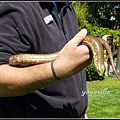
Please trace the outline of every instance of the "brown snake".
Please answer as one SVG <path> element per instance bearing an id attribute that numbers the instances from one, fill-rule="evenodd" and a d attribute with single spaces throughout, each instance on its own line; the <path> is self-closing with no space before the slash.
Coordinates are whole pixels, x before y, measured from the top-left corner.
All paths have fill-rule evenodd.
<path id="1" fill-rule="evenodd" d="M 111 49 L 109 45 L 106 41 L 101 38 L 96 38 L 92 36 L 86 36 L 83 41 L 82 44 L 85 45 L 89 46 L 92 51 L 93 55 L 94 64 L 96 68 L 99 75 L 102 76 L 104 72 L 104 49 L 106 49 L 106 51 L 107 51 L 110 58 L 111 65 L 113 69 L 113 71 L 119 80 L 120 80 L 120 78 L 116 71 L 115 66 L 113 60 Z M 59 56 L 59 52 L 55 52 L 57 53 L 45 54 L 22 54 L 12 55 L 9 59 L 9 65 L 16 66 L 26 66 L 38 64 L 41 64 L 53 61 Z"/>

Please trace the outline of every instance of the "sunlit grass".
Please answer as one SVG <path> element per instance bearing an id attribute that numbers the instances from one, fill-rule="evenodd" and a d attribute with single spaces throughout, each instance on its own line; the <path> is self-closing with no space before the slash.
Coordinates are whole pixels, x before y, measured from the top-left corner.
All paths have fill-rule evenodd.
<path id="1" fill-rule="evenodd" d="M 117 78 L 109 77 L 106 76 L 105 79 L 106 80 L 94 82 L 89 82 L 87 83 L 88 103 L 88 107 L 87 112 L 88 118 L 120 118 L 120 82 Z"/>

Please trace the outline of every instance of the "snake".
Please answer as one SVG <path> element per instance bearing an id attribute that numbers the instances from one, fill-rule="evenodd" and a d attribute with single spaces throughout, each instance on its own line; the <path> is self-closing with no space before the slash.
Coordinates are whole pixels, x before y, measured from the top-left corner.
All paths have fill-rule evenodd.
<path id="1" fill-rule="evenodd" d="M 105 70 L 104 61 L 104 51 L 105 49 L 108 53 L 113 71 L 117 78 L 120 80 L 120 76 L 117 74 L 113 60 L 113 58 L 111 48 L 108 43 L 103 39 L 98 37 L 90 36 L 92 35 L 87 35 L 83 40 L 81 44 L 84 45 L 88 46 L 91 49 L 93 57 L 94 64 L 98 74 L 100 75 L 98 76 L 102 76 Z M 47 54 L 39 54 L 21 53 L 19 54 L 11 55 L 9 59 L 9 65 L 14 66 L 25 66 L 23 67 L 27 66 L 40 64 L 44 64 L 45 63 L 54 61 L 59 57 L 59 53 L 61 51 L 56 52 Z M 69 64 L 69 61 L 68 62 Z"/>

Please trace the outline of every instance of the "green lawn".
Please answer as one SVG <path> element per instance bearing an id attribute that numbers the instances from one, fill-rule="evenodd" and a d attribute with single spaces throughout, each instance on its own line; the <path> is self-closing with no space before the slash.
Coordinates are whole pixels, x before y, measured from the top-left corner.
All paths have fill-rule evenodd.
<path id="1" fill-rule="evenodd" d="M 106 75 L 105 80 L 101 81 L 87 82 L 87 89 L 86 94 L 88 94 L 88 105 L 87 112 L 88 118 L 120 118 L 120 82 L 117 78 L 109 77 L 107 77 Z"/>

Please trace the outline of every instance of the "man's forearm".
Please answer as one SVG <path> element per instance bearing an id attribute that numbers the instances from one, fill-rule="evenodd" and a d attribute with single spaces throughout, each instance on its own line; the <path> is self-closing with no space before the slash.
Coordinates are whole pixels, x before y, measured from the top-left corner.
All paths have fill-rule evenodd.
<path id="1" fill-rule="evenodd" d="M 0 66 L 0 96 L 18 96 L 26 94 L 40 88 L 57 81 L 55 78 L 55 75 L 53 76 L 54 71 L 56 72 L 57 77 L 62 79 L 70 76 L 74 75 L 79 72 L 92 62 L 92 57 L 90 49 L 85 45 L 80 45 L 80 44 L 84 38 L 87 33 L 86 29 L 84 29 L 79 32 L 79 33 L 75 35 L 75 37 L 66 44 L 59 53 L 59 54 L 58 58 L 54 61 L 54 70 L 53 72 L 53 68 L 51 72 L 51 63 L 48 63 L 36 65 L 28 67 L 21 68 L 19 67 L 13 67 L 8 65 L 8 64 Z"/>
<path id="2" fill-rule="evenodd" d="M 0 66 L 0 97 L 18 96 L 26 94 L 40 88 L 45 86 L 46 85 L 51 84 L 51 83 L 56 81 L 56 80 L 53 75 L 51 71 L 50 63 L 46 63 L 46 64 L 37 65 L 23 68 L 19 68 L 10 66 L 6 64 Z"/>

